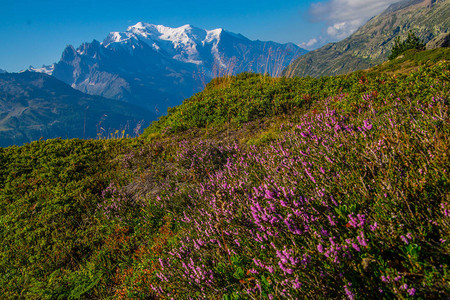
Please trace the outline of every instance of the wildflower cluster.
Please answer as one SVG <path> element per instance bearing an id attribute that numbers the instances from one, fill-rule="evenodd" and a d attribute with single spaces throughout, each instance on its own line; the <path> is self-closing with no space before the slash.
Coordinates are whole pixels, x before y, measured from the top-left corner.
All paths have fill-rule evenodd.
<path id="1" fill-rule="evenodd" d="M 320 113 L 304 115 L 295 122 L 282 124 L 279 129 L 280 135 L 277 140 L 261 146 L 245 146 L 233 143 L 221 145 L 203 141 L 194 146 L 186 141 L 181 142 L 178 162 L 203 174 L 202 180 L 185 192 L 189 202 L 178 219 L 186 228 L 179 237 L 179 242 L 160 262 L 161 267 L 155 275 L 161 280 L 152 287 L 160 297 L 185 297 L 209 299 L 213 295 L 256 299 L 261 297 L 290 299 L 310 296 L 360 298 L 370 297 L 377 294 L 381 297 L 411 297 L 428 288 L 423 276 L 430 269 L 436 281 L 444 275 L 445 250 L 431 245 L 441 243 L 447 228 L 437 213 L 447 216 L 447 203 L 440 200 L 445 198 L 445 189 L 440 180 L 445 174 L 444 169 L 432 169 L 433 160 L 447 161 L 442 144 L 444 135 L 435 136 L 430 121 L 447 116 L 442 110 L 443 98 L 435 97 L 426 102 L 395 98 L 386 100 L 381 114 L 370 108 L 378 104 L 368 96 L 357 116 L 339 113 L 327 102 Z M 171 194 L 158 199 L 164 205 L 170 206 L 176 194 Z M 397 142 L 406 134 L 410 137 L 406 142 Z M 429 197 L 427 203 L 422 201 L 425 191 Z M 405 155 L 412 146 L 415 150 L 414 154 Z M 434 253 L 433 258 L 423 256 L 425 252 Z M 411 105 L 405 114 L 405 102 Z"/>

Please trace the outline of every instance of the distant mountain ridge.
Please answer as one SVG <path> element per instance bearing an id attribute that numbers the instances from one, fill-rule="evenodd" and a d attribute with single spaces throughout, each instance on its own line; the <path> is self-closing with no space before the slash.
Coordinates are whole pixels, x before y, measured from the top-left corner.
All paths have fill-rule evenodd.
<path id="1" fill-rule="evenodd" d="M 213 77 L 249 71 L 277 75 L 293 60 L 307 51 L 291 43 L 283 44 L 272 42 L 252 41 L 240 34 L 232 33 L 222 29 L 206 30 L 187 25 L 176 28 L 139 22 L 124 32 L 111 32 L 102 43 L 95 40 L 91 43 L 85 43 L 76 49 L 69 45 L 64 51 L 60 61 L 54 65 L 37 68 L 30 67 L 31 71 L 40 72 L 52 75 L 79 90 L 86 93 L 124 101 L 159 112 L 164 113 L 168 107 L 181 104 L 182 100 L 201 90 Z"/>
<path id="2" fill-rule="evenodd" d="M 393 4 L 383 12 L 370 20 L 349 37 L 337 43 L 330 43 L 299 58 L 295 61 L 282 73 L 286 76 L 308 76 L 317 77 L 326 75 L 330 76 L 342 74 L 361 69 L 365 69 L 376 65 L 386 60 L 394 42 L 394 38 L 398 36 L 405 37 L 410 30 L 414 31 L 423 41 L 432 45 L 436 39 L 446 40 L 446 36 L 450 33 L 450 0 L 405 0 Z"/>
<path id="3" fill-rule="evenodd" d="M 104 137 L 118 130 L 125 129 L 127 133 L 133 135 L 133 129 L 140 125 L 143 120 L 152 120 L 156 117 L 149 111 L 118 101 L 84 94 L 72 88 L 54 77 L 38 73 L 25 71 L 21 73 L 10 73 L 0 74 L 0 148 L 12 145 L 19 145 L 42 138 L 46 139 L 59 137 L 66 138 L 96 138 L 99 134 Z"/>

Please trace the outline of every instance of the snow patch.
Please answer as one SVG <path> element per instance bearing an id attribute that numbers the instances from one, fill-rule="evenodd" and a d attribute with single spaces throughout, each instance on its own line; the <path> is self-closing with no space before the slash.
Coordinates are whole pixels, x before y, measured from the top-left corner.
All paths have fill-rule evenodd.
<path id="1" fill-rule="evenodd" d="M 34 72 L 43 73 L 51 76 L 53 72 L 55 67 L 54 64 L 48 66 L 44 65 L 40 68 L 36 68 L 32 66 L 31 65 L 28 69 L 29 71 Z"/>
<path id="2" fill-rule="evenodd" d="M 128 27 L 126 32 L 111 32 L 108 37 L 103 43 L 104 46 L 116 49 L 121 48 L 129 48 L 129 51 L 133 51 L 132 44 L 126 43 L 126 41 L 133 40 L 137 40 L 145 43 L 158 52 L 163 52 L 170 56 L 170 58 L 180 61 L 198 65 L 202 64 L 201 56 L 199 50 L 209 45 L 216 46 L 219 42 L 223 29 L 204 30 L 188 24 L 175 28 L 168 27 L 163 25 L 157 25 L 141 22 Z"/>

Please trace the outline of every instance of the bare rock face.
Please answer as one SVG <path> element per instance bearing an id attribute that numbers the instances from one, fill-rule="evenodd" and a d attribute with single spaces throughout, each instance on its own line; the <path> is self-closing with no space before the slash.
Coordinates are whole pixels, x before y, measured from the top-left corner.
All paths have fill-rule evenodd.
<path id="1" fill-rule="evenodd" d="M 446 47 L 450 47 L 450 32 L 446 33 L 444 33 L 438 36 L 429 42 L 427 43 L 426 48 L 428 49 L 432 49 Z"/>
<path id="2" fill-rule="evenodd" d="M 386 60 L 389 55 L 396 37 L 406 38 L 409 31 L 414 31 L 418 37 L 426 43 L 430 42 L 438 36 L 448 34 L 450 27 L 450 0 L 405 0 L 392 5 L 382 13 L 374 17 L 349 37 L 337 43 L 332 43 L 304 55 L 299 58 L 282 73 L 287 76 L 307 76 L 318 77 L 326 75 L 338 75 L 361 69 L 365 69 L 381 63 Z"/>

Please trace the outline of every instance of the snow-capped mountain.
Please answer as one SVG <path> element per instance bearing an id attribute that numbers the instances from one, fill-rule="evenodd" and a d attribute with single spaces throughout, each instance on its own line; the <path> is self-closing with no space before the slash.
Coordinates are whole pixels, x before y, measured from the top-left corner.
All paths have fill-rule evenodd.
<path id="1" fill-rule="evenodd" d="M 176 28 L 139 22 L 135 25 L 128 27 L 125 32 L 111 32 L 101 43 L 95 40 L 90 43 L 84 43 L 76 49 L 69 45 L 63 52 L 61 59 L 57 64 L 40 68 L 29 68 L 32 71 L 50 74 L 79 90 L 86 93 L 125 101 L 164 113 L 169 106 L 179 105 L 184 99 L 201 90 L 213 77 L 233 74 L 248 71 L 278 75 L 292 60 L 307 52 L 292 43 L 282 44 L 273 42 L 251 41 L 242 35 L 229 32 L 223 29 L 206 30 L 187 25 Z"/>
<path id="2" fill-rule="evenodd" d="M 32 66 L 30 66 L 28 70 L 34 72 L 36 72 L 43 73 L 48 75 L 52 75 L 54 68 L 54 64 L 49 66 L 44 65 L 40 68 L 36 68 Z"/>

